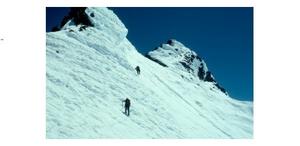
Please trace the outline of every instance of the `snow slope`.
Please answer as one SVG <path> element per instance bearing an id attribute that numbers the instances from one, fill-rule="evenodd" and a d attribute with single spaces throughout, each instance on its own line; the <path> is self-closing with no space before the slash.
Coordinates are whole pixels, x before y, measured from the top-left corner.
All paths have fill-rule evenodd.
<path id="1" fill-rule="evenodd" d="M 47 138 L 252 138 L 253 122 L 252 117 L 252 102 L 238 101 L 230 97 L 216 86 L 216 81 L 206 81 L 198 76 L 200 61 L 188 65 L 194 70 L 188 70 L 177 63 L 179 59 L 172 55 L 165 54 L 159 51 L 152 51 L 147 58 L 139 53 L 126 37 L 128 31 L 124 25 L 112 11 L 106 8 L 86 8 L 81 15 L 88 18 L 93 26 L 89 26 L 76 22 L 75 18 L 71 19 L 64 24 L 60 31 L 47 33 L 46 60 L 46 132 Z M 128 118 L 124 113 L 122 102 L 127 96 L 131 101 L 131 112 Z M 168 66 L 163 66 L 150 59 L 151 55 Z M 141 74 L 137 75 L 135 69 L 137 65 L 141 67 Z M 187 47 L 181 47 L 180 51 L 191 52 Z M 206 76 L 208 70 L 205 64 L 202 64 Z M 177 46 L 183 44 L 174 40 Z"/>

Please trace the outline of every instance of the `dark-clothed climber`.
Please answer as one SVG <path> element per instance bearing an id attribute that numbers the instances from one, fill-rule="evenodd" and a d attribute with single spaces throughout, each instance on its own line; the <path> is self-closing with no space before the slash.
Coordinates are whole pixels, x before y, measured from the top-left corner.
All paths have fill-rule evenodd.
<path id="1" fill-rule="evenodd" d="M 125 102 L 125 113 L 128 117 L 130 114 L 130 109 L 129 111 L 130 105 L 130 101 L 127 97 L 123 102 Z"/>

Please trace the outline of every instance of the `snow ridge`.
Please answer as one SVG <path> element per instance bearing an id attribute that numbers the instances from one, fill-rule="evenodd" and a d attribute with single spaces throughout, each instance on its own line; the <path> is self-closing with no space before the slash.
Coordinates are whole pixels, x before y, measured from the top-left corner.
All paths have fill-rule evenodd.
<path id="1" fill-rule="evenodd" d="M 106 8 L 84 8 L 75 13 L 77 18 L 69 18 L 60 30 L 46 33 L 46 138 L 252 138 L 252 102 L 239 101 L 231 98 L 216 87 L 215 82 L 205 81 L 208 71 L 205 62 L 197 58 L 195 53 L 179 42 L 174 40 L 162 46 L 157 51 L 153 51 L 148 54 L 169 67 L 165 67 L 147 58 L 138 52 L 126 37 L 128 30 L 112 11 Z M 131 100 L 130 117 L 125 116 L 122 101 L 127 97 Z M 198 75 L 201 62 L 204 73 L 202 81 Z M 191 62 L 183 56 L 188 53 L 190 58 L 194 54 L 194 58 Z M 141 70 L 140 76 L 135 71 L 135 66 L 140 66 Z M 185 63 L 190 67 L 189 71 L 180 61 Z M 175 53 L 168 57 L 167 53 Z M 176 54 L 175 48 L 180 48 Z"/>

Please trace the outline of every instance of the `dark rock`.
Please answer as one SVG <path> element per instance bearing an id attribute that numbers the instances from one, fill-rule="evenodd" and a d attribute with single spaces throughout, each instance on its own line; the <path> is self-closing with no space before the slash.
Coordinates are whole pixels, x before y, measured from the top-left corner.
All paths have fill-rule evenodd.
<path id="1" fill-rule="evenodd" d="M 80 27 L 79 31 L 82 31 L 86 29 L 87 27 L 88 26 L 84 25 Z"/>
<path id="2" fill-rule="evenodd" d="M 217 83 L 214 85 L 224 93 L 227 95 L 228 95 L 228 94 L 224 88 L 222 87 Z"/>
<path id="3" fill-rule="evenodd" d="M 202 66 L 198 68 L 198 76 L 200 80 L 204 80 L 205 74 L 205 72 L 203 66 Z"/>
<path id="4" fill-rule="evenodd" d="M 197 58 L 200 62 L 201 61 L 203 60 L 198 56 L 196 56 L 196 60 Z"/>
<path id="5" fill-rule="evenodd" d="M 205 79 L 204 77 L 204 81 L 213 82 L 215 82 L 214 78 L 212 76 L 211 72 L 209 70 L 206 74 Z"/>
<path id="6" fill-rule="evenodd" d="M 93 17 L 94 17 L 94 13 L 91 13 L 90 16 Z"/>
<path id="7" fill-rule="evenodd" d="M 89 19 L 88 15 L 85 12 L 86 7 L 72 7 L 70 10 L 69 14 L 63 18 L 62 22 L 61 23 L 60 27 L 63 27 L 68 21 L 72 19 L 75 24 L 76 25 L 80 25 L 78 24 L 89 26 L 93 26 L 93 25 Z"/>
<path id="8" fill-rule="evenodd" d="M 167 45 L 168 43 L 169 45 L 174 46 L 174 43 L 172 39 L 171 39 L 167 41 Z"/>
<path id="9" fill-rule="evenodd" d="M 182 62 L 182 61 L 178 63 L 182 64 L 183 67 L 186 68 L 187 71 L 190 72 L 194 70 L 191 68 L 190 67 L 186 62 Z"/>
<path id="10" fill-rule="evenodd" d="M 55 32 L 60 30 L 58 26 L 54 26 L 51 30 L 51 32 Z"/>
<path id="11" fill-rule="evenodd" d="M 192 64 L 193 60 L 194 62 L 195 56 L 193 55 L 187 54 L 186 53 L 184 57 L 185 61 L 186 62 L 190 64 L 188 65 Z"/>

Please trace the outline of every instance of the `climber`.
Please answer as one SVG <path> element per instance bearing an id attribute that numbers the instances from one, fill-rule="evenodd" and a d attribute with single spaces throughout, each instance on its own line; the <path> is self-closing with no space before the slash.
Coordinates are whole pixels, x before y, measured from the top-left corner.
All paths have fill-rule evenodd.
<path id="1" fill-rule="evenodd" d="M 140 67 L 138 66 L 134 69 L 136 70 L 138 75 L 140 74 Z"/>
<path id="2" fill-rule="evenodd" d="M 129 108 L 130 106 L 130 101 L 127 97 L 125 100 L 122 101 L 125 102 L 125 115 L 126 113 L 128 117 L 130 114 Z"/>

